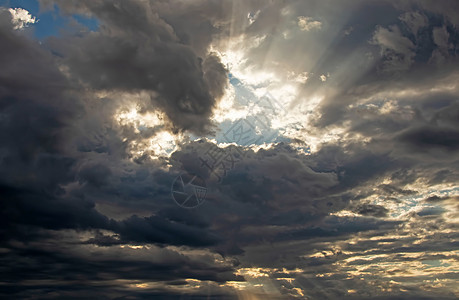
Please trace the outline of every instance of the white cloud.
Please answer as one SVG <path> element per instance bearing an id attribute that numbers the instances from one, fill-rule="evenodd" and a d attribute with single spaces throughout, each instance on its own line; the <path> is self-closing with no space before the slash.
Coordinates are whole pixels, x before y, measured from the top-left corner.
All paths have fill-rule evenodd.
<path id="1" fill-rule="evenodd" d="M 323 24 L 319 21 L 314 20 L 310 17 L 307 17 L 301 16 L 299 17 L 298 18 L 298 25 L 302 31 L 309 31 L 315 29 L 321 29 L 322 25 Z"/>
<path id="2" fill-rule="evenodd" d="M 14 29 L 21 29 L 28 26 L 28 24 L 33 24 L 38 22 L 38 20 L 34 17 L 26 10 L 22 8 L 9 8 L 9 12 L 11 13 L 12 17 L 12 22 L 14 26 Z"/>

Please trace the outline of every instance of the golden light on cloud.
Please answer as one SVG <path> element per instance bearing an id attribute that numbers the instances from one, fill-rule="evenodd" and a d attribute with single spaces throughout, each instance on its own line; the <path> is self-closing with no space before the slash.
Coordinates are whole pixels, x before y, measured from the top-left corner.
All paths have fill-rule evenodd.
<path id="1" fill-rule="evenodd" d="M 242 268 L 237 270 L 236 275 L 248 276 L 254 278 L 264 277 L 268 277 L 270 272 L 271 272 L 271 269 L 263 268 Z"/>
<path id="2" fill-rule="evenodd" d="M 129 144 L 129 152 L 133 158 L 137 158 L 146 155 L 152 159 L 157 159 L 163 157 L 167 157 L 178 148 L 178 144 L 183 140 L 184 135 L 180 133 L 176 134 L 172 134 L 166 127 L 164 114 L 158 111 L 152 112 L 141 112 L 139 106 L 133 106 L 129 108 L 122 108 L 115 114 L 114 119 L 117 124 L 122 128 L 133 131 L 133 135 L 126 135 L 123 140 Z"/>
<path id="3" fill-rule="evenodd" d="M 217 104 L 213 112 L 212 120 L 218 123 L 228 120 L 233 122 L 239 119 L 243 119 L 243 118 L 247 117 L 248 113 L 247 107 L 236 103 L 236 97 L 234 87 L 230 85 L 226 87 L 224 95 Z"/>
<path id="4" fill-rule="evenodd" d="M 158 111 L 156 112 L 150 112 L 140 113 L 140 107 L 121 108 L 114 116 L 115 120 L 122 126 L 130 126 L 134 127 L 137 133 L 139 133 L 142 127 L 151 128 L 164 125 L 164 115 Z"/>

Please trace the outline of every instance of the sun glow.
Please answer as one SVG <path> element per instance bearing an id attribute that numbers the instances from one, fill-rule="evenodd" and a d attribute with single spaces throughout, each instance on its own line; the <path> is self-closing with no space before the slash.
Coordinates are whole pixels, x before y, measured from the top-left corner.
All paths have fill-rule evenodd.
<path id="1" fill-rule="evenodd" d="M 265 127 L 261 130 L 256 125 L 252 124 L 256 134 L 266 136 L 260 141 L 269 144 L 273 141 L 273 137 L 297 138 L 301 138 L 298 124 L 304 124 L 304 120 L 309 116 L 304 114 L 304 110 L 290 110 L 291 105 L 296 102 L 302 86 L 307 79 L 307 73 L 295 74 L 292 78 L 292 72 L 275 72 L 268 66 L 259 66 L 248 63 L 246 57 L 251 50 L 259 46 L 263 41 L 263 37 L 253 38 L 248 41 L 242 37 L 233 39 L 223 46 L 212 46 L 211 51 L 217 54 L 228 69 L 231 83 L 227 88 L 224 96 L 219 102 L 214 110 L 213 120 L 219 124 L 227 121 L 235 123 L 239 120 L 246 120 L 250 123 L 250 118 L 265 121 L 269 128 Z M 318 105 L 314 101 L 313 106 Z M 313 100 L 321 99 L 317 97 Z"/>
<path id="2" fill-rule="evenodd" d="M 142 128 L 152 128 L 164 125 L 163 119 L 163 115 L 159 112 L 152 112 L 140 113 L 138 107 L 132 107 L 128 109 L 124 108 L 119 111 L 115 116 L 115 120 L 122 126 L 133 126 L 138 134 Z"/>
<path id="3" fill-rule="evenodd" d="M 138 107 L 122 108 L 114 117 L 115 120 L 124 135 L 123 141 L 129 144 L 128 150 L 133 159 L 145 156 L 146 155 L 152 159 L 158 159 L 161 157 L 167 157 L 178 148 L 176 147 L 184 138 L 182 134 L 174 135 L 167 130 L 163 114 L 157 111 L 151 112 L 141 113 Z"/>
<path id="4" fill-rule="evenodd" d="M 213 112 L 213 116 L 212 118 L 215 122 L 220 123 L 226 120 L 232 121 L 233 122 L 239 119 L 245 118 L 247 116 L 248 112 L 246 107 L 237 104 L 235 91 L 233 86 L 229 85 L 225 90 L 225 93 L 218 103 Z"/>

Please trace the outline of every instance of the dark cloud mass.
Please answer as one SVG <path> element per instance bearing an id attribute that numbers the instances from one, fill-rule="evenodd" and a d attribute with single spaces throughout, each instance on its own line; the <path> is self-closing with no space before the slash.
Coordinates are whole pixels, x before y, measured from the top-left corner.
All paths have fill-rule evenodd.
<path id="1" fill-rule="evenodd" d="M 318 1 L 106 0 L 68 1 L 0 1 L 0 298 L 6 299 L 458 299 L 459 233 L 457 228 L 459 191 L 459 6 L 457 1 Z M 178 174 L 191 173 L 203 178 L 207 187 L 204 203 L 197 208 L 181 208 L 172 197 Z M 212 172 L 207 164 L 224 153 L 223 171 Z M 235 125 L 248 124 L 249 131 Z"/>
<path id="2" fill-rule="evenodd" d="M 147 109 L 159 108 L 165 112 L 176 130 L 190 130 L 201 133 L 211 130 L 210 115 L 217 99 L 221 94 L 226 81 L 226 71 L 223 65 L 210 54 L 204 53 L 211 41 L 203 41 L 200 45 L 191 44 L 189 38 L 177 35 L 172 24 L 167 23 L 160 15 L 154 2 L 134 1 L 83 1 L 76 3 L 62 3 L 65 12 L 81 11 L 100 20 L 101 24 L 99 31 L 79 36 L 71 36 L 51 39 L 50 46 L 68 67 L 72 77 L 91 89 L 129 92 L 148 91 L 152 105 Z M 212 27 L 209 20 L 202 20 L 210 29 L 202 35 L 212 35 Z M 199 57 L 196 53 L 203 53 L 206 57 Z"/>

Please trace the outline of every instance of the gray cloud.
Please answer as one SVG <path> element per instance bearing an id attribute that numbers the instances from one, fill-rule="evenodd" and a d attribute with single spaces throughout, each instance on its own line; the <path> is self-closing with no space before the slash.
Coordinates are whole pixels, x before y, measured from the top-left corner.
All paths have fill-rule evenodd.
<path id="1" fill-rule="evenodd" d="M 227 81 L 226 70 L 215 56 L 208 56 L 205 50 L 209 45 L 209 38 L 197 47 L 189 37 L 194 28 L 181 28 L 178 36 L 174 30 L 176 26 L 157 15 L 163 7 L 139 1 L 113 3 L 108 1 L 89 1 L 77 3 L 63 3 L 64 11 L 80 10 L 97 18 L 101 22 L 100 31 L 87 33 L 82 36 L 69 36 L 65 38 L 54 38 L 49 41 L 50 47 L 62 57 L 62 63 L 70 69 L 70 73 L 74 79 L 82 81 L 90 89 L 128 92 L 149 91 L 151 103 L 147 110 L 158 108 L 165 112 L 172 124 L 174 130 L 189 130 L 198 133 L 204 133 L 212 129 L 209 119 L 216 102 L 221 95 Z M 208 32 L 196 32 L 200 37 L 211 36 L 215 28 L 209 19 L 201 21 L 208 27 Z M 204 57 L 199 57 L 197 53 Z"/>

